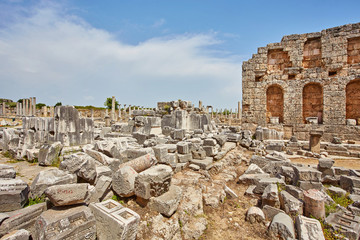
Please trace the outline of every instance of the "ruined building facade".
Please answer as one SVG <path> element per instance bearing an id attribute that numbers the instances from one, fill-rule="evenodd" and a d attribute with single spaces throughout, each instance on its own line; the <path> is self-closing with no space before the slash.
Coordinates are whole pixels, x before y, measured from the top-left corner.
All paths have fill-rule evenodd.
<path id="1" fill-rule="evenodd" d="M 243 63 L 242 84 L 243 89 L 242 118 L 243 123 L 250 123 L 266 126 L 276 125 L 278 120 L 284 126 L 296 127 L 295 131 L 302 131 L 306 133 L 309 117 L 317 118 L 319 126 L 331 131 L 335 125 L 351 137 L 358 131 L 357 126 L 346 126 L 347 119 L 356 119 L 356 124 L 360 125 L 360 23 L 356 23 L 328 29 L 313 33 L 284 36 L 280 43 L 272 43 L 258 49 L 258 53 L 253 55 L 251 59 Z"/>

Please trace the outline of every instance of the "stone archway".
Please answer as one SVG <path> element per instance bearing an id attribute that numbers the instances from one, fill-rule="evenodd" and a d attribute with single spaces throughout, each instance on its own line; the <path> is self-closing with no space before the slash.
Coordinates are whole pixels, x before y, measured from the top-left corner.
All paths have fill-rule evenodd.
<path id="1" fill-rule="evenodd" d="M 321 85 L 317 83 L 310 83 L 306 85 L 305 85 L 303 89 L 303 120 L 305 124 L 306 122 L 306 118 L 309 117 L 318 117 L 318 122 L 322 124 L 323 114 L 323 90 Z"/>
<path id="2" fill-rule="evenodd" d="M 282 123 L 283 121 L 283 110 L 284 102 L 283 91 L 281 87 L 277 85 L 272 85 L 267 88 L 266 95 L 266 100 L 267 98 L 266 105 L 266 121 L 270 123 L 270 117 L 279 117 L 279 122 Z"/>
<path id="3" fill-rule="evenodd" d="M 358 120 L 360 117 L 360 79 L 359 79 L 351 81 L 347 84 L 346 89 L 346 119 L 354 119 Z"/>

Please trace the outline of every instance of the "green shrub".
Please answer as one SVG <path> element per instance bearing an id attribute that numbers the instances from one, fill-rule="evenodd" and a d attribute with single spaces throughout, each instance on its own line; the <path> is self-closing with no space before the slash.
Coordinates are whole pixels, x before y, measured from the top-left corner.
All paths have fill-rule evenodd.
<path id="1" fill-rule="evenodd" d="M 26 207 L 40 203 L 45 202 L 45 195 L 41 195 L 43 196 L 33 198 L 29 198 L 28 201 L 28 203 L 24 206 Z"/>

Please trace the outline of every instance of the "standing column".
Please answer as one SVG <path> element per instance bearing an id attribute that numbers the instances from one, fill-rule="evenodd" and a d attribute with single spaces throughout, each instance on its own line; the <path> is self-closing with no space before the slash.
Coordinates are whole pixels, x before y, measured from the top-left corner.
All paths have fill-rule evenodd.
<path id="1" fill-rule="evenodd" d="M 241 119 L 241 103 L 242 102 L 238 101 L 238 119 Z"/>
<path id="2" fill-rule="evenodd" d="M 4 103 L 1 103 L 0 114 L 1 116 L 4 115 L 3 112 L 3 107 L 2 107 Z"/>
<path id="3" fill-rule="evenodd" d="M 37 116 L 36 113 L 36 97 L 33 97 L 33 106 L 32 106 L 33 108 L 32 113 L 33 111 L 33 116 L 37 117 L 35 116 Z"/>
<path id="4" fill-rule="evenodd" d="M 23 108 L 22 103 L 19 103 L 19 116 L 22 116 L 23 114 Z"/>
<path id="5" fill-rule="evenodd" d="M 121 123 L 121 104 L 119 104 L 119 120 Z"/>
<path id="6" fill-rule="evenodd" d="M 202 102 L 203 101 L 199 100 L 199 109 L 201 112 L 202 108 Z"/>
<path id="7" fill-rule="evenodd" d="M 32 116 L 33 116 L 33 106 L 32 108 L 33 103 L 33 99 L 34 98 L 30 97 L 29 106 L 29 115 Z"/>
<path id="8" fill-rule="evenodd" d="M 128 109 L 129 107 L 129 118 L 131 118 L 131 105 L 129 105 Z"/>
<path id="9" fill-rule="evenodd" d="M 51 106 L 50 109 L 50 117 L 54 117 L 54 106 Z"/>
<path id="10" fill-rule="evenodd" d="M 16 102 L 16 116 L 20 115 L 19 114 L 19 104 L 20 103 Z"/>
<path id="11" fill-rule="evenodd" d="M 48 111 L 47 106 L 42 107 L 44 108 L 44 117 L 48 117 L 47 116 Z"/>
<path id="12" fill-rule="evenodd" d="M 115 96 L 112 96 L 112 101 L 111 116 L 111 120 L 114 121 L 115 119 Z"/>
<path id="13" fill-rule="evenodd" d="M 91 119 L 94 119 L 94 109 L 91 109 Z"/>
<path id="14" fill-rule="evenodd" d="M 26 116 L 26 103 L 25 99 L 22 99 L 22 115 L 25 116 Z"/>

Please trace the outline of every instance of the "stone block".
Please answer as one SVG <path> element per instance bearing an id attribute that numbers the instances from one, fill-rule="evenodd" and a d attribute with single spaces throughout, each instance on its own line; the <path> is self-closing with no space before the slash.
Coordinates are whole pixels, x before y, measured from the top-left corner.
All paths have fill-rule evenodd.
<path id="1" fill-rule="evenodd" d="M 292 216 L 302 215 L 303 213 L 303 202 L 297 199 L 289 193 L 285 191 L 281 191 L 280 194 L 280 199 L 281 207 L 285 212 L 286 213 Z"/>
<path id="2" fill-rule="evenodd" d="M 276 178 L 263 178 L 257 183 L 257 187 L 254 189 L 254 193 L 261 194 L 263 193 L 265 188 L 270 184 L 274 184 L 279 185 L 283 187 L 285 187 L 285 183 L 282 179 Z"/>
<path id="3" fill-rule="evenodd" d="M 150 147 L 146 148 L 141 148 L 127 149 L 126 152 L 127 160 L 129 161 L 140 157 L 148 154 L 153 155 L 155 155 L 154 150 Z"/>
<path id="4" fill-rule="evenodd" d="M 270 174 L 266 173 L 262 174 L 244 174 L 240 176 L 238 182 L 245 184 L 248 184 L 257 185 L 261 179 L 268 178 L 270 178 Z"/>
<path id="5" fill-rule="evenodd" d="M 94 184 L 96 185 L 97 181 L 102 177 L 100 176 L 106 176 L 112 178 L 112 173 L 111 169 L 107 166 L 101 165 L 97 166 L 96 167 L 96 176 Z"/>
<path id="6" fill-rule="evenodd" d="M 253 163 L 251 164 L 250 164 L 246 171 L 245 170 L 244 174 L 263 174 L 265 173 L 260 167 Z"/>
<path id="7" fill-rule="evenodd" d="M 2 164 L 0 164 L 0 179 L 3 178 L 14 178 L 16 177 L 16 173 L 14 167 L 8 165 Z"/>
<path id="8" fill-rule="evenodd" d="M 206 138 L 208 139 L 204 139 L 203 146 L 216 146 L 217 143 L 215 139 L 211 138 Z"/>
<path id="9" fill-rule="evenodd" d="M 277 213 L 279 214 L 275 215 L 269 227 L 268 231 L 271 237 L 275 238 L 286 239 L 295 239 L 295 231 L 293 223 L 292 218 L 286 214 L 282 213 Z"/>
<path id="10" fill-rule="evenodd" d="M 168 191 L 171 183 L 171 179 L 173 174 L 172 168 L 170 166 L 159 164 L 148 169 L 138 174 L 135 179 L 135 195 L 144 199 L 150 199 L 150 197 L 156 197 L 161 195 Z"/>
<path id="11" fill-rule="evenodd" d="M 85 149 L 86 154 L 87 154 L 93 158 L 106 166 L 108 166 L 112 171 L 116 171 L 121 163 L 121 162 L 119 159 L 111 158 L 104 154 L 95 150 L 87 149 Z"/>
<path id="12" fill-rule="evenodd" d="M 208 158 L 201 160 L 193 159 L 189 162 L 192 164 L 198 165 L 201 169 L 205 170 L 209 170 L 212 166 L 213 162 L 213 159 L 209 157 Z"/>
<path id="13" fill-rule="evenodd" d="M 47 210 L 46 205 L 46 203 L 40 203 L 31 206 L 10 212 L 8 212 L 7 211 L 5 220 L 1 221 L 2 222 L 0 226 L 0 237 L 6 234 L 7 233 L 15 230 L 24 229 L 28 230 L 32 235 L 35 231 L 35 223 L 38 217 L 42 212 Z"/>
<path id="14" fill-rule="evenodd" d="M 4 212 L 16 210 L 22 208 L 26 203 L 28 199 L 29 191 L 29 187 L 24 181 L 20 179 L 15 179 L 7 178 L 5 179 L 0 179 L 0 212 Z"/>
<path id="15" fill-rule="evenodd" d="M 347 212 L 339 211 L 341 212 L 332 213 L 326 218 L 325 222 L 331 225 L 338 232 L 346 237 L 351 240 L 355 240 L 359 239 L 360 235 L 360 217 Z"/>
<path id="16" fill-rule="evenodd" d="M 136 238 L 137 231 L 140 220 L 140 216 L 135 212 L 127 208 L 125 208 L 119 203 L 113 200 L 109 200 L 99 203 L 93 203 L 89 206 L 94 214 L 95 215 L 97 231 L 97 239 L 102 240 L 114 239 L 125 240 L 135 240 Z"/>
<path id="17" fill-rule="evenodd" d="M 191 147 L 191 143 L 187 142 L 179 142 L 176 144 L 177 148 L 177 152 L 180 154 L 187 154 L 191 153 L 190 151 Z"/>
<path id="18" fill-rule="evenodd" d="M 59 161 L 58 158 L 63 147 L 64 146 L 60 143 L 62 142 L 56 142 L 52 144 L 45 144 L 40 148 L 38 161 L 39 165 L 46 166 L 50 166 L 56 162 Z"/>
<path id="19" fill-rule="evenodd" d="M 31 186 L 31 195 L 33 198 L 41 196 L 49 186 L 67 184 L 76 183 L 77 180 L 76 175 L 68 173 L 64 171 L 57 169 L 51 169 L 49 170 L 41 171 L 36 177 L 32 183 Z"/>
<path id="20" fill-rule="evenodd" d="M 192 157 L 193 159 L 202 160 L 206 158 L 206 152 L 201 146 L 200 148 L 193 150 L 192 151 Z"/>
<path id="21" fill-rule="evenodd" d="M 139 173 L 147 169 L 156 164 L 157 164 L 157 160 L 154 155 L 150 154 L 146 154 L 137 158 L 124 163 L 120 165 L 119 166 L 117 170 L 116 168 L 116 171 L 121 168 L 125 166 L 129 166 L 133 168 L 135 171 Z"/>
<path id="22" fill-rule="evenodd" d="M 83 206 L 77 206 L 75 207 L 65 206 L 63 207 L 55 207 L 46 211 L 41 214 L 36 222 L 35 239 L 54 240 L 67 239 L 96 239 L 96 223 L 95 218 L 89 207 Z"/>
<path id="23" fill-rule="evenodd" d="M 295 175 L 294 179 L 294 183 L 298 183 L 298 181 L 307 181 L 316 182 L 320 182 L 322 173 L 319 171 L 313 168 L 309 167 L 305 167 L 293 166 Z"/>
<path id="24" fill-rule="evenodd" d="M 124 166 L 119 169 L 119 170 L 115 172 L 112 178 L 113 184 L 112 182 L 112 187 L 115 192 L 120 196 L 125 197 L 129 197 L 134 195 L 135 193 L 135 188 L 134 186 L 135 180 L 138 175 L 138 174 L 132 167 L 128 166 Z"/>
<path id="25" fill-rule="evenodd" d="M 96 175 L 96 170 L 95 159 L 85 153 L 80 152 L 80 153 L 73 154 L 64 156 L 64 160 L 60 163 L 59 169 L 61 170 L 65 170 L 76 175 L 81 178 L 87 182 L 92 183 L 94 182 L 97 174 Z"/>
<path id="26" fill-rule="evenodd" d="M 217 147 L 211 146 L 203 146 L 204 151 L 205 150 L 207 158 L 208 157 L 214 157 L 218 152 L 216 148 Z"/>
<path id="27" fill-rule="evenodd" d="M 259 208 L 254 206 L 249 208 L 246 214 L 246 221 L 249 221 L 251 223 L 259 222 L 260 223 L 265 223 L 265 217 L 264 212 Z"/>
<path id="28" fill-rule="evenodd" d="M 48 187 L 45 191 L 45 195 L 50 199 L 51 203 L 55 206 L 62 206 L 73 205 L 81 203 L 84 203 L 86 198 L 87 198 L 89 193 L 88 192 L 89 184 L 87 183 L 80 183 L 78 184 L 72 184 L 56 185 Z"/>
<path id="29" fill-rule="evenodd" d="M 189 169 L 193 170 L 194 171 L 199 171 L 201 169 L 200 166 L 199 166 L 195 164 L 189 164 Z"/>
<path id="30" fill-rule="evenodd" d="M 356 119 L 346 119 L 346 125 L 351 126 L 356 126 Z"/>
<path id="31" fill-rule="evenodd" d="M 301 188 L 291 185 L 286 185 L 286 186 L 285 190 L 297 199 L 298 199 L 303 201 L 304 197 L 303 196 L 303 190 Z"/>
<path id="32" fill-rule="evenodd" d="M 38 159 L 40 150 L 38 149 L 26 149 L 26 155 L 27 161 L 31 162 L 35 160 L 36 159 Z"/>
<path id="33" fill-rule="evenodd" d="M 2 240 L 26 240 L 30 239 L 30 234 L 27 230 L 23 229 L 19 229 L 21 230 L 15 230 L 7 234 L 0 239 Z"/>
<path id="34" fill-rule="evenodd" d="M 298 181 L 298 187 L 299 185 L 300 189 L 305 190 L 313 189 L 322 190 L 324 188 L 321 182 L 302 181 Z"/>
<path id="35" fill-rule="evenodd" d="M 341 176 L 340 179 L 340 184 L 341 188 L 346 189 L 344 190 L 350 191 L 354 188 L 360 188 L 360 179 L 359 177 L 351 176 Z"/>
<path id="36" fill-rule="evenodd" d="M 282 210 L 278 208 L 273 207 L 268 205 L 266 205 L 262 207 L 262 209 L 265 215 L 266 220 L 271 221 L 272 221 L 273 217 L 279 213 L 284 213 L 284 214 L 286 213 Z"/>
<path id="37" fill-rule="evenodd" d="M 178 162 L 181 163 L 187 163 L 191 161 L 192 159 L 192 154 L 190 153 L 186 154 L 180 154 L 176 155 L 178 156 Z"/>
<path id="38" fill-rule="evenodd" d="M 298 238 L 300 240 L 325 240 L 325 239 L 321 225 L 319 221 L 313 218 L 308 218 L 304 216 L 297 216 L 295 220 L 296 228 L 297 228 Z"/>
<path id="39" fill-rule="evenodd" d="M 333 165 L 336 162 L 333 159 L 329 158 L 320 158 L 319 161 L 318 167 L 319 171 L 325 170 L 326 169 L 330 169 Z"/>
<path id="40" fill-rule="evenodd" d="M 185 137 L 185 130 L 183 129 L 175 129 L 172 133 L 172 138 L 176 140 L 183 140 Z"/>
<path id="41" fill-rule="evenodd" d="M 180 187 L 174 185 L 170 185 L 169 191 L 157 197 L 154 197 L 150 198 L 149 207 L 154 210 L 159 212 L 167 217 L 170 217 L 177 209 L 179 205 L 182 195 L 182 191 Z"/>
<path id="42" fill-rule="evenodd" d="M 153 147 L 153 148 L 155 155 L 155 156 L 159 163 L 166 163 L 168 159 L 168 148 L 166 146 L 162 145 L 160 145 Z"/>
<path id="43" fill-rule="evenodd" d="M 265 187 L 265 188 L 262 195 L 262 206 L 268 205 L 274 207 L 278 208 L 280 207 L 279 194 L 278 189 L 276 184 L 270 184 Z"/>
<path id="44" fill-rule="evenodd" d="M 330 194 L 340 197 L 341 197 L 345 196 L 347 192 L 343 189 L 338 187 L 332 186 L 331 186 L 326 190 L 328 190 Z"/>

